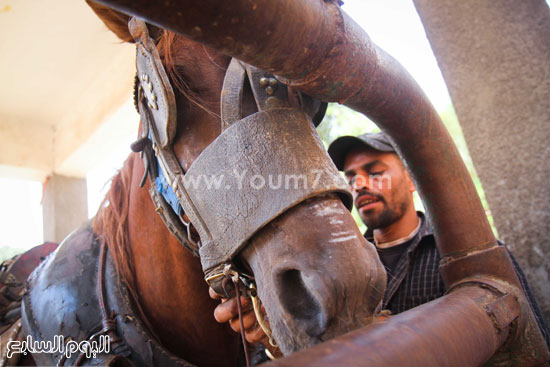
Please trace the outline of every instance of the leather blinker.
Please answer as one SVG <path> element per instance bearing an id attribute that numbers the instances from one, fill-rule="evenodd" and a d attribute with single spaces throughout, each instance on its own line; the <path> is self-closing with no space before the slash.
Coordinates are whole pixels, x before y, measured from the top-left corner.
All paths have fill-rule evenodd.
<path id="1" fill-rule="evenodd" d="M 174 93 L 155 44 L 149 35 L 146 23 L 133 17 L 129 24 L 129 28 L 136 42 L 136 59 L 137 77 L 139 80 L 139 92 L 144 96 L 147 101 L 148 110 L 152 117 L 158 137 L 160 146 L 164 148 L 171 146 L 176 133 L 177 121 L 177 113 Z"/>

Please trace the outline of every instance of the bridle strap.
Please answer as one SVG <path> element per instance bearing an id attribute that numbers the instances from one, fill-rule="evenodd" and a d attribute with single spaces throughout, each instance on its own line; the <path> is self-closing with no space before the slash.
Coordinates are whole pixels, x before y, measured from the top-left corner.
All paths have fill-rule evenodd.
<path id="1" fill-rule="evenodd" d="M 233 58 L 230 63 L 226 72 L 222 89 L 221 98 L 221 131 L 225 130 L 232 124 L 240 120 L 244 117 L 242 109 L 244 87 L 247 81 L 250 86 L 256 107 L 256 111 L 263 111 L 278 108 L 286 108 L 290 107 L 297 108 L 306 113 L 311 119 L 315 126 L 318 126 L 324 116 L 328 104 L 312 98 L 296 90 L 292 90 L 282 83 L 278 81 L 274 75 Z M 294 103 L 289 102 L 292 99 Z"/>
<path id="2" fill-rule="evenodd" d="M 151 121 L 156 133 L 158 147 L 164 149 L 170 147 L 173 143 L 177 126 L 177 114 L 175 96 L 167 74 L 162 63 L 156 46 L 154 40 L 150 37 L 147 24 L 143 21 L 133 17 L 129 23 L 129 29 L 136 42 L 137 52 L 136 62 L 137 74 L 141 87 L 140 91 L 147 102 L 148 110 L 152 117 Z"/>
<path id="3" fill-rule="evenodd" d="M 185 188 L 178 188 L 173 178 L 179 175 L 183 175 L 183 170 L 173 151 L 172 146 L 176 131 L 176 123 L 177 111 L 174 93 L 168 77 L 160 59 L 154 40 L 150 37 L 147 24 L 143 20 L 133 17 L 129 23 L 129 29 L 136 42 L 137 94 L 137 104 L 142 122 L 141 138 L 132 145 L 132 150 L 141 152 L 141 156 L 144 162 L 145 174 L 149 176 L 151 187 L 149 191 L 156 210 L 167 227 L 183 246 L 197 256 L 199 246 L 193 238 L 190 221 L 183 221 L 184 213 L 188 215 L 194 223 L 201 223 L 200 219 L 193 220 L 193 213 L 192 204 L 187 200 Z"/>
<path id="4" fill-rule="evenodd" d="M 221 131 L 225 130 L 232 124 L 242 119 L 242 110 L 243 86 L 245 82 L 246 74 L 246 70 L 240 61 L 234 58 L 232 58 L 228 66 L 224 80 L 222 90 L 220 102 L 221 114 Z"/>

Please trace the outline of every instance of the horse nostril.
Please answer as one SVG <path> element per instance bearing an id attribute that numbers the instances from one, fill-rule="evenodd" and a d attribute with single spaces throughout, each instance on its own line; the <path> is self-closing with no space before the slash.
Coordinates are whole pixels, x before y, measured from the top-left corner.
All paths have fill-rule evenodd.
<path id="1" fill-rule="evenodd" d="M 321 306 L 308 289 L 308 285 L 304 282 L 303 275 L 299 270 L 293 269 L 283 271 L 278 276 L 278 281 L 279 295 L 282 306 L 293 318 L 297 323 L 302 325 L 308 335 L 315 337 L 319 336 L 326 330 L 326 321 L 327 317 L 323 314 Z"/>

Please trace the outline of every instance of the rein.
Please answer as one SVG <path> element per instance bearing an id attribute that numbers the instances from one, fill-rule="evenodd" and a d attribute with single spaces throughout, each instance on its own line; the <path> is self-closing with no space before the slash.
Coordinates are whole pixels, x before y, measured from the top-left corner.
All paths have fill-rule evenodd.
<path id="1" fill-rule="evenodd" d="M 240 287 L 252 299 L 257 320 L 274 346 L 271 333 L 263 319 L 253 277 L 243 272 L 232 262 L 254 234 L 278 216 L 307 199 L 329 193 L 338 193 L 348 208 L 352 205 L 351 195 L 346 184 L 333 164 L 315 130 L 312 120 L 319 123 L 323 116 L 326 105 L 303 94 L 291 91 L 271 74 L 233 59 L 228 66 L 221 94 L 221 133 L 195 160 L 185 173 L 173 150 L 177 124 L 177 116 L 174 92 L 146 23 L 133 17 L 129 23 L 129 29 L 136 42 L 136 63 L 137 71 L 134 98 L 142 123 L 141 137 L 130 146 L 134 152 L 139 152 L 144 163 L 145 173 L 139 186 L 143 186 L 148 175 L 151 183 L 150 194 L 156 209 L 166 226 L 186 249 L 200 257 L 206 281 L 218 294 L 227 294 L 224 284 L 229 280 L 234 284 L 240 310 Z M 235 173 L 250 171 L 262 178 L 287 172 L 304 173 L 305 185 L 301 188 L 275 190 L 266 186 L 256 189 L 243 189 Z M 248 116 L 243 116 L 242 108 L 245 89 L 249 85 L 258 112 Z M 228 185 L 223 189 L 195 185 L 203 177 L 222 177 Z M 242 337 L 246 353 L 246 342 L 240 313 Z M 199 239 L 194 238 L 193 233 L 198 233 Z"/>

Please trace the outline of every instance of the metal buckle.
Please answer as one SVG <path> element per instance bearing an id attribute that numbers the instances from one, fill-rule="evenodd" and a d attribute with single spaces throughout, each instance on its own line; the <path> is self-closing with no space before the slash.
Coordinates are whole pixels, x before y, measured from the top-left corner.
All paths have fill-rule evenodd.
<path id="1" fill-rule="evenodd" d="M 235 269 L 232 264 L 228 263 L 224 265 L 223 270 L 213 274 L 209 276 L 205 279 L 206 283 L 210 286 L 217 280 L 221 278 L 227 277 L 231 277 L 235 281 L 239 281 L 244 284 L 247 289 L 249 289 L 251 284 L 253 284 L 253 277 L 249 275 L 242 273 Z"/>
<path id="2" fill-rule="evenodd" d="M 180 218 L 180 219 L 183 224 L 186 228 L 187 232 L 187 239 L 192 246 L 198 250 L 201 246 L 200 245 L 200 240 L 197 242 L 193 239 L 191 231 L 192 224 L 190 221 L 186 221 L 185 218 L 185 214 L 178 217 Z"/>

